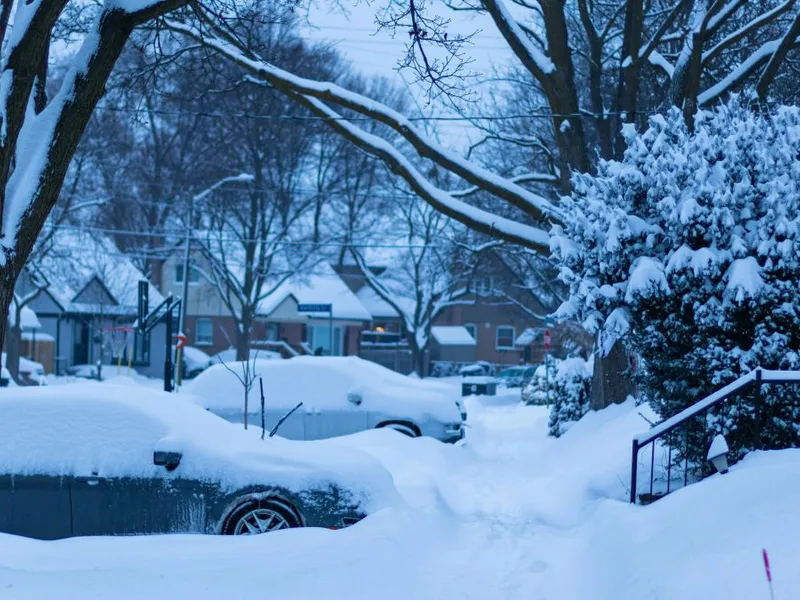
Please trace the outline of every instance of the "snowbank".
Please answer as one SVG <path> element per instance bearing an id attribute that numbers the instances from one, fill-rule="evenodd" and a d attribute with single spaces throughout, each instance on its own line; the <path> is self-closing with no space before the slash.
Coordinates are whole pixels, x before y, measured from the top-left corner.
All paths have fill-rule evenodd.
<path id="1" fill-rule="evenodd" d="M 760 554 L 763 546 L 770 552 L 776 599 L 794 598 L 800 586 L 798 565 L 800 530 L 800 449 L 751 454 L 728 472 L 676 492 L 649 506 L 632 506 L 625 502 L 631 437 L 647 425 L 637 413 L 650 414 L 629 403 L 588 415 L 557 440 L 547 436 L 547 409 L 537 406 L 489 407 L 469 397 L 472 426 L 466 447 L 445 445 L 421 438 L 409 439 L 390 431 L 370 431 L 339 439 L 304 443 L 320 455 L 355 448 L 371 454 L 389 469 L 410 507 L 390 508 L 342 531 L 294 530 L 246 539 L 192 536 L 74 539 L 50 543 L 0 536 L 0 575 L 7 597 L 24 600 L 48 597 L 138 599 L 145 596 L 203 599 L 253 596 L 255 572 L 269 576 L 270 594 L 283 600 L 320 599 L 389 600 L 456 598 L 463 600 L 576 600 L 701 599 L 750 600 L 769 597 Z"/>

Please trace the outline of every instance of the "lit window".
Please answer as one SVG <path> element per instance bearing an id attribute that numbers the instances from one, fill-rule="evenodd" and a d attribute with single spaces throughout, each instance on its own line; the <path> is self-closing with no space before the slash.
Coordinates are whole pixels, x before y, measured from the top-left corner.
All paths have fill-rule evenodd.
<path id="1" fill-rule="evenodd" d="M 515 329 L 516 328 L 508 326 L 498 326 L 496 330 L 496 349 L 514 349 Z"/>

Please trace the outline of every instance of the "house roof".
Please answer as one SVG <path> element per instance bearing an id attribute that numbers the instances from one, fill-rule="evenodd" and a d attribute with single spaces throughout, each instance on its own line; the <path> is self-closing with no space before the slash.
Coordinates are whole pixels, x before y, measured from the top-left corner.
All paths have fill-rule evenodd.
<path id="1" fill-rule="evenodd" d="M 542 337 L 542 333 L 540 329 L 536 328 L 527 328 L 518 336 L 514 342 L 514 346 L 526 346 L 530 345 L 538 340 Z"/>
<path id="2" fill-rule="evenodd" d="M 366 310 L 371 314 L 373 318 L 398 318 L 399 314 L 391 305 L 382 298 L 367 284 L 356 293 L 357 297 Z"/>
<path id="3" fill-rule="evenodd" d="M 98 313 L 128 316 L 136 314 L 138 303 L 138 281 L 147 279 L 128 257 L 121 252 L 110 238 L 77 230 L 56 230 L 53 235 L 51 250 L 41 259 L 40 270 L 50 284 L 47 290 L 51 297 L 68 312 L 93 314 Z M 115 302 L 86 302 L 80 297 L 91 284 L 100 286 Z M 149 305 L 154 306 L 162 301 L 164 296 L 150 283 L 149 290 Z"/>
<path id="4" fill-rule="evenodd" d="M 431 335 L 436 342 L 443 346 L 476 346 L 476 340 L 464 326 L 433 326 L 431 329 Z"/>
<path id="5" fill-rule="evenodd" d="M 260 303 L 256 314 L 263 315 L 268 315 L 289 296 L 293 296 L 299 304 L 332 304 L 334 319 L 345 320 L 368 321 L 373 317 L 350 289 L 334 271 L 328 263 L 323 263 L 316 267 L 312 273 L 298 276 L 286 281 Z"/>
<path id="6" fill-rule="evenodd" d="M 40 329 L 42 326 L 35 312 L 29 306 L 24 306 L 21 311 L 21 330 L 26 331 Z M 13 326 L 14 316 L 14 311 L 13 306 L 9 312 L 8 318 L 9 326 Z"/>

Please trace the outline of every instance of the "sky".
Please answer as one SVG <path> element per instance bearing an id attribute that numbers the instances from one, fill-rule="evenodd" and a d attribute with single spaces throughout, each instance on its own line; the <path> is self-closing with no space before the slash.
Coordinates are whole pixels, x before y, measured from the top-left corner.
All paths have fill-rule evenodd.
<path id="1" fill-rule="evenodd" d="M 379 31 L 375 21 L 376 8 L 380 6 L 379 2 L 366 3 L 358 0 L 344 0 L 347 11 L 333 7 L 331 0 L 321 0 L 312 7 L 304 34 L 311 39 L 333 43 L 362 73 L 383 76 L 400 85 L 407 85 L 417 101 L 419 107 L 425 115 L 435 115 L 448 114 L 447 109 L 438 104 L 428 105 L 425 85 L 412 83 L 415 74 L 407 71 L 397 72 L 397 63 L 404 57 L 406 40 L 401 32 L 393 39 L 389 31 Z M 451 20 L 450 31 L 466 35 L 474 32 L 473 44 L 465 49 L 468 56 L 474 61 L 469 67 L 479 78 L 489 76 L 495 68 L 514 60 L 513 55 L 488 16 L 448 10 L 441 2 L 435 2 L 440 14 Z M 445 145 L 463 148 L 476 134 L 468 122 L 438 122 L 435 126 Z M 486 100 L 496 89 L 496 85 L 472 85 L 477 101 Z"/>

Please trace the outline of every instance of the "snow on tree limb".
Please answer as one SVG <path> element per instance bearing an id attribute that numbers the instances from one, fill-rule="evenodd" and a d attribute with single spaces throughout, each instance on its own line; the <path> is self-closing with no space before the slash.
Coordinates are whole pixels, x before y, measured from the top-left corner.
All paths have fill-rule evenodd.
<path id="1" fill-rule="evenodd" d="M 740 28 L 728 35 L 703 54 L 703 64 L 706 65 L 719 55 L 721 51 L 740 41 L 746 36 L 759 28 L 767 25 L 771 23 L 794 6 L 797 0 L 787 0 L 770 11 L 759 16 Z"/>
<path id="2" fill-rule="evenodd" d="M 171 30 L 189 37 L 214 50 L 243 68 L 254 78 L 282 90 L 334 103 L 373 119 L 392 128 L 411 144 L 420 156 L 437 163 L 470 183 L 510 203 L 533 217 L 550 217 L 558 220 L 559 210 L 546 199 L 504 178 L 497 175 L 445 148 L 420 132 L 406 117 L 381 103 L 328 82 L 320 82 L 298 77 L 255 56 L 245 48 L 228 41 L 217 35 L 217 31 L 211 36 L 193 27 L 167 19 L 166 24 Z"/>
<path id="3" fill-rule="evenodd" d="M 800 11 L 795 16 L 791 24 L 772 55 L 764 69 L 756 85 L 756 92 L 758 96 L 762 101 L 766 99 L 767 92 L 779 69 L 789 51 L 796 43 L 797 38 L 800 33 Z"/>
<path id="4" fill-rule="evenodd" d="M 546 79 L 556 71 L 555 65 L 551 59 L 532 44 L 513 16 L 508 11 L 503 0 L 483 0 L 483 6 L 492 18 L 501 34 L 515 54 L 530 72 L 540 81 Z"/>
<path id="5" fill-rule="evenodd" d="M 535 202 L 540 215 L 557 216 L 557 211 L 549 202 L 500 177 L 466 161 L 457 155 L 422 137 L 405 117 L 379 103 L 329 83 L 314 82 L 297 77 L 260 60 L 251 59 L 220 38 L 208 38 L 196 29 L 168 20 L 168 28 L 192 38 L 213 48 L 248 71 L 258 83 L 266 83 L 288 95 L 325 121 L 327 125 L 366 152 L 381 159 L 421 197 L 437 209 L 476 230 L 528 247 L 544 250 L 549 247 L 548 234 L 543 230 L 495 215 L 456 199 L 434 185 L 393 145 L 382 138 L 367 132 L 347 121 L 320 100 L 327 99 L 372 117 L 393 127 L 408 139 L 418 140 L 434 153 L 436 163 L 441 161 L 459 175 L 489 191 L 508 199 L 511 191 L 524 193 L 514 193 L 515 205 L 524 204 L 530 214 Z"/>

